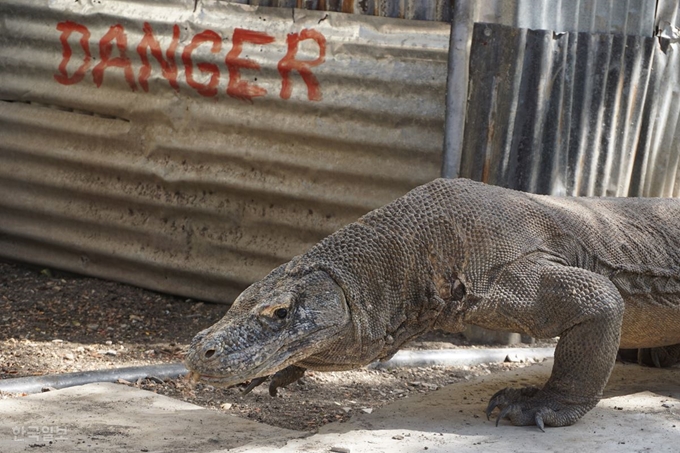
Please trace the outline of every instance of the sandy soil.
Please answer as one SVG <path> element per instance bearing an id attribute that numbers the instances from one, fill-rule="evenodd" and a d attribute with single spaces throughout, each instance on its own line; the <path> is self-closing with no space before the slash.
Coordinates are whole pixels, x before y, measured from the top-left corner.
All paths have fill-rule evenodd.
<path id="1" fill-rule="evenodd" d="M 213 324 L 227 312 L 227 306 L 200 302 L 157 293 L 118 283 L 64 273 L 0 260 L 0 379 L 18 377 L 141 365 L 180 362 L 191 338 L 199 331 Z M 522 362 L 459 368 L 437 367 L 391 370 L 359 370 L 329 373 L 309 373 L 301 380 L 280 391 L 276 398 L 270 397 L 264 384 L 247 395 L 242 395 L 242 387 L 226 389 L 200 384 L 191 390 L 182 378 L 165 380 L 151 378 L 123 384 L 135 386 L 215 410 L 227 411 L 243 417 L 290 429 L 313 431 L 324 424 L 347 421 L 353 414 L 367 413 L 390 402 L 414 394 L 436 391 L 442 386 L 469 379 L 473 376 L 525 366 Z M 412 342 L 410 349 L 472 347 L 461 335 L 434 333 Z M 1 394 L 1 398 L 18 397 L 22 395 Z"/>

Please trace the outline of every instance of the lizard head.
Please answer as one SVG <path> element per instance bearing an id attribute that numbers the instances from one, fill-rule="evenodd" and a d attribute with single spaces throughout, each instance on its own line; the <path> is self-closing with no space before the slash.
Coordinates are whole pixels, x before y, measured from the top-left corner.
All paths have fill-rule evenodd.
<path id="1" fill-rule="evenodd" d="M 185 364 L 190 371 L 189 379 L 195 381 L 201 378 L 228 386 L 271 374 L 314 354 L 334 339 L 351 322 L 349 310 L 344 293 L 340 287 L 326 272 L 317 270 L 301 275 L 287 275 L 285 265 L 274 270 L 265 278 L 246 289 L 236 300 L 226 315 L 213 326 L 198 333 L 192 341 L 186 356 Z"/>

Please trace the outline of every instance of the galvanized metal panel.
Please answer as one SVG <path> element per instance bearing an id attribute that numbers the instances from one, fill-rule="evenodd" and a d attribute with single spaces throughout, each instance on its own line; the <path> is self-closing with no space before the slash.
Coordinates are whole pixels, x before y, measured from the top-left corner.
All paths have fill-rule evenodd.
<path id="1" fill-rule="evenodd" d="M 618 33 L 629 35 L 654 36 L 654 17 L 657 0 L 493 0 L 474 1 L 469 2 L 473 11 L 473 22 L 491 23 L 522 28 L 549 30 L 561 32 Z"/>
<path id="2" fill-rule="evenodd" d="M 202 2 L 194 13 L 194 1 L 149 1 L 88 2 L 11 0 L 0 3 L 0 149 L 0 256 L 127 282 L 149 288 L 209 300 L 230 302 L 245 286 L 358 216 L 438 176 L 441 157 L 449 25 L 317 12 Z M 156 58 L 142 43 L 146 28 L 158 42 Z M 176 32 L 176 90 L 170 83 L 173 35 Z M 142 52 L 149 60 L 148 92 L 142 85 Z M 240 54 L 234 50 L 239 28 L 248 31 Z M 288 70 L 291 92 L 287 94 L 284 74 Z M 213 40 L 190 47 L 200 37 Z M 157 59 L 166 59 L 165 76 Z M 214 70 L 217 86 L 209 85 Z M 256 35 L 265 43 L 253 44 Z"/>
<path id="3" fill-rule="evenodd" d="M 680 35 L 680 5 L 677 0 L 657 0 L 657 9 L 655 15 L 655 21 L 656 33 L 661 36 L 668 38 L 678 38 Z"/>
<path id="4" fill-rule="evenodd" d="M 469 99 L 460 175 L 530 192 L 573 195 L 644 196 L 669 196 L 678 194 L 677 171 L 680 155 L 677 126 L 680 109 L 678 57 L 679 45 L 664 39 L 615 34 L 559 33 L 521 29 L 493 24 L 477 24 L 474 28 L 470 61 Z"/>
<path id="5" fill-rule="evenodd" d="M 451 18 L 450 0 L 227 0 L 234 3 L 285 8 L 301 8 L 309 10 L 327 11 L 395 18 L 414 20 L 439 21 L 449 22 Z"/>

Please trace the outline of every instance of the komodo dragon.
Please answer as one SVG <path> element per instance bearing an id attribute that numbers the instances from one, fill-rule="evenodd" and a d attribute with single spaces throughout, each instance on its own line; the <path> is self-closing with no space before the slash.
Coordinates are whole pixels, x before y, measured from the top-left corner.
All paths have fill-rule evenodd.
<path id="1" fill-rule="evenodd" d="M 460 333 L 465 324 L 524 333 L 537 338 L 559 337 L 551 377 L 542 388 L 502 389 L 492 397 L 487 408 L 487 416 L 499 407 L 497 421 L 507 417 L 514 425 L 570 426 L 599 402 L 620 348 L 656 348 L 664 353 L 665 365 L 678 359 L 678 348 L 658 348 L 680 343 L 680 199 L 576 198 L 533 195 L 461 179 L 439 179 L 415 189 L 390 204 L 369 213 L 335 233 L 246 289 L 221 321 L 196 335 L 185 358 L 191 380 L 205 379 L 231 386 L 252 379 L 250 389 L 271 374 L 270 393 L 300 378 L 306 370 L 346 370 L 389 358 L 407 341 L 433 328 Z M 667 350 L 677 356 L 669 361 Z"/>

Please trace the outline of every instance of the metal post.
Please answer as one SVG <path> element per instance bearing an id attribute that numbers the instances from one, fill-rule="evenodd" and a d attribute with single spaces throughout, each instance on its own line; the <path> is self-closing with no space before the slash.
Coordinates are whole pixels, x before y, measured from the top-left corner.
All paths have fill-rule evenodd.
<path id="1" fill-rule="evenodd" d="M 471 44 L 473 21 L 473 11 L 475 0 L 452 0 L 452 15 L 448 67 L 444 145 L 442 168 L 441 175 L 446 178 L 458 178 L 464 135 L 468 85 L 468 65 Z"/>

